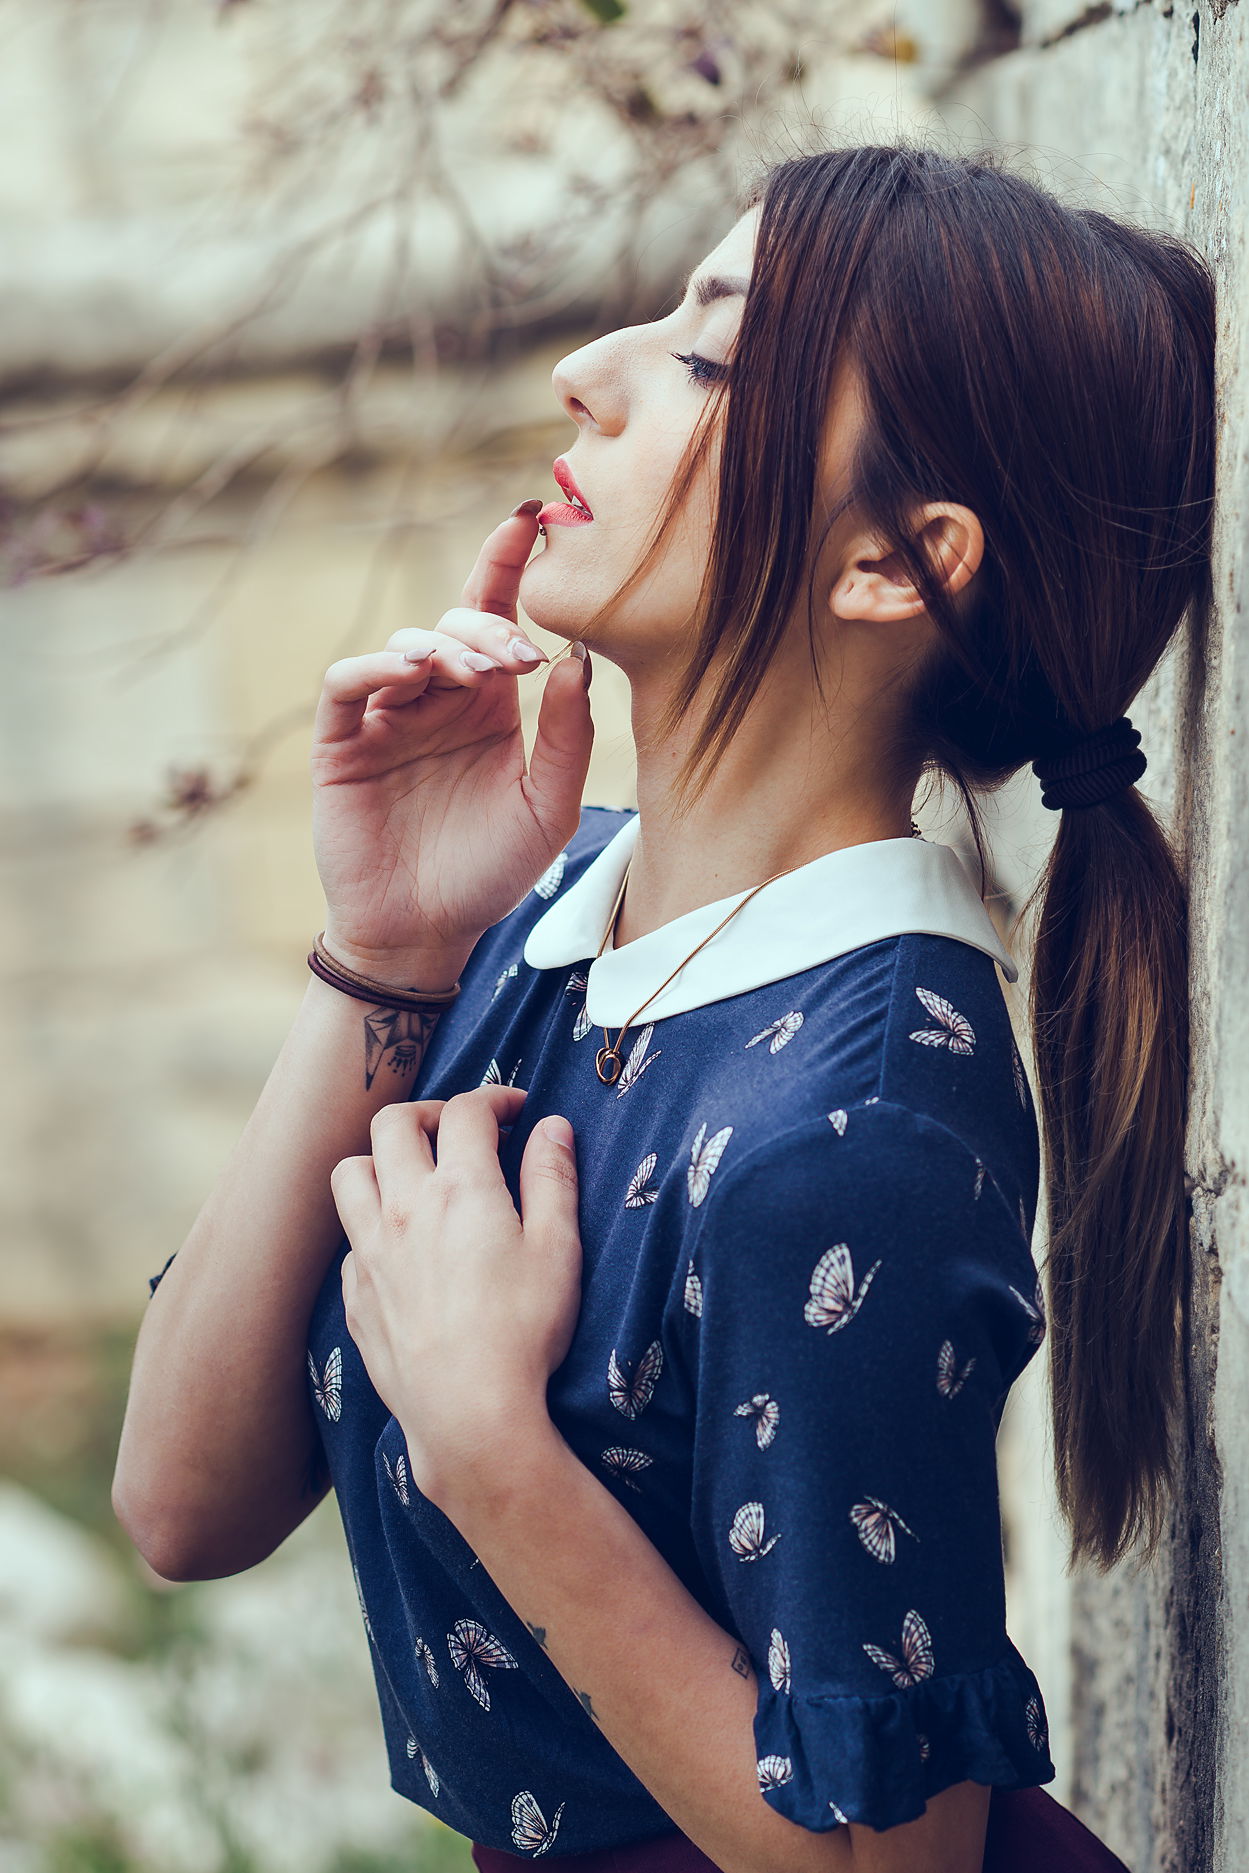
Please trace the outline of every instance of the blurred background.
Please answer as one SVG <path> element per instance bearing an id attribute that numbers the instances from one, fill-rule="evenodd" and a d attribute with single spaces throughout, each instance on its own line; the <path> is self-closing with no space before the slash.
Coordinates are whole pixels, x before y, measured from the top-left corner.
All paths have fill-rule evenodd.
<path id="1" fill-rule="evenodd" d="M 4 1036 L 0 1364 L 0 1873 L 423 1873 L 469 1866 L 466 1844 L 389 1791 L 366 1649 L 332 1498 L 266 1564 L 234 1580 L 170 1588 L 149 1573 L 112 1520 L 107 1497 L 131 1346 L 151 1275 L 182 1240 L 253 1105 L 301 996 L 322 902 L 309 837 L 308 742 L 323 668 L 455 603 L 482 536 L 521 498 L 553 494 L 549 463 L 573 438 L 548 382 L 554 361 L 599 331 L 669 310 L 688 270 L 730 226 L 741 189 L 769 159 L 831 143 L 921 137 L 963 150 L 988 141 L 1061 194 L 1218 244 L 1195 206 L 1201 57 L 1245 72 L 1236 10 L 1042 0 L 707 0 L 0 0 L 0 390 L 0 556 L 5 624 L 0 707 L 0 1019 Z M 1208 1802 L 1189 1774 L 1210 1730 L 1154 1736 L 1157 1685 L 1177 1683 L 1174 1573 L 1110 1584 L 1069 1578 L 1051 1498 L 1040 1359 L 1013 1395 L 1000 1443 L 1011 1634 L 1042 1680 L 1060 1796 L 1142 1869 L 1212 1864 L 1188 1854 Z M 1034 882 L 1049 831 L 1030 782 L 994 807 L 995 873 L 1004 928 Z M 600 658 L 590 802 L 633 804 L 624 684 Z M 1169 801 L 1183 724 L 1169 667 L 1143 713 L 1154 788 Z M 1206 166 L 1234 168 L 1237 143 L 1207 128 Z M 930 830 L 959 841 L 938 800 L 920 809 Z M 1180 1612 L 1208 1587 L 1190 1558 Z"/>

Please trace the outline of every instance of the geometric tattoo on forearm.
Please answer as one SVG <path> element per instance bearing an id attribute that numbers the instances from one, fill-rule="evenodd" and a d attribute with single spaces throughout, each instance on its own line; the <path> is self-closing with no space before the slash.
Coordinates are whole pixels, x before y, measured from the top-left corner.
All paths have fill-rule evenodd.
<path id="1" fill-rule="evenodd" d="M 398 1075 L 411 1070 L 421 1061 L 438 1016 L 438 1012 L 379 1007 L 370 1011 L 364 1021 L 365 1059 L 365 1088 L 370 1088 L 382 1062 L 388 1059 L 391 1071 Z"/>

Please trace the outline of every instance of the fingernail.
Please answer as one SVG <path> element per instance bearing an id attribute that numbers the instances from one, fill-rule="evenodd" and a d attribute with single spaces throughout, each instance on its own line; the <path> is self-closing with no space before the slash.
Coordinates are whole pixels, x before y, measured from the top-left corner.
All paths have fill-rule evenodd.
<path id="1" fill-rule="evenodd" d="M 546 660 L 543 652 L 523 638 L 516 637 L 510 640 L 507 647 L 509 654 L 518 659 L 531 662 Z"/>
<path id="2" fill-rule="evenodd" d="M 536 516 L 545 503 L 540 497 L 534 497 L 518 504 L 512 511 L 510 517 L 516 517 L 522 515 Z"/>
<path id="3" fill-rule="evenodd" d="M 587 657 L 587 650 L 585 644 L 579 640 L 572 642 L 570 647 L 573 656 L 584 662 Z"/>
<path id="4" fill-rule="evenodd" d="M 542 1120 L 542 1127 L 545 1134 L 554 1144 L 570 1152 L 573 1148 L 574 1135 L 572 1126 L 566 1118 L 559 1116 L 553 1116 Z"/>
<path id="5" fill-rule="evenodd" d="M 466 648 L 460 654 L 460 662 L 470 669 L 478 671 L 496 670 L 501 668 L 500 664 L 493 659 L 481 653 Z"/>
<path id="6" fill-rule="evenodd" d="M 588 689 L 592 675 L 592 663 L 586 645 L 580 641 L 575 641 L 571 647 L 573 655 L 581 662 L 583 673 L 584 686 Z"/>
<path id="7" fill-rule="evenodd" d="M 404 660 L 411 664 L 415 664 L 428 661 L 432 655 L 432 651 L 419 652 L 415 650 L 410 650 L 402 653 Z"/>

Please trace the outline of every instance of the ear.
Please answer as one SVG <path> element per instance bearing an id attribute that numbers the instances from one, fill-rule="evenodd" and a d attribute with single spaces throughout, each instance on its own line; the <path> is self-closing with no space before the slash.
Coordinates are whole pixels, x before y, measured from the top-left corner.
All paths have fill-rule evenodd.
<path id="1" fill-rule="evenodd" d="M 876 535 L 864 533 L 854 537 L 847 545 L 841 571 L 833 581 L 828 600 L 830 611 L 840 619 L 889 623 L 917 616 L 925 609 L 922 596 L 907 575 L 896 552 Z M 949 503 L 930 503 L 918 509 L 914 518 L 915 531 L 936 572 L 952 596 L 967 586 L 983 559 L 984 535 L 978 517 L 967 507 Z"/>

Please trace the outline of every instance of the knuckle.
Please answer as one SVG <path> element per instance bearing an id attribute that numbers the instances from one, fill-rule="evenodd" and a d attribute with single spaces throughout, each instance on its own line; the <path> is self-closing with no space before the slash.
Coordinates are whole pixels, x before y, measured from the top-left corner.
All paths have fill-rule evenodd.
<path id="1" fill-rule="evenodd" d="M 456 636 L 467 629 L 471 630 L 480 625 L 483 615 L 471 607 L 461 605 L 449 609 L 442 614 L 435 629 Z"/>
<path id="2" fill-rule="evenodd" d="M 561 1158 L 544 1158 L 534 1167 L 536 1176 L 575 1192 L 578 1188 L 578 1180 L 571 1162 Z"/>
<path id="3" fill-rule="evenodd" d="M 438 1168 L 436 1182 L 437 1191 L 444 1205 L 462 1197 L 472 1187 L 472 1180 L 463 1166 L 457 1164 L 441 1163 Z"/>
<path id="4" fill-rule="evenodd" d="M 373 1115 L 370 1122 L 370 1136 L 374 1139 L 388 1136 L 395 1132 L 406 1128 L 409 1122 L 407 1115 L 409 1108 L 404 1102 L 388 1104 L 379 1108 Z"/>

